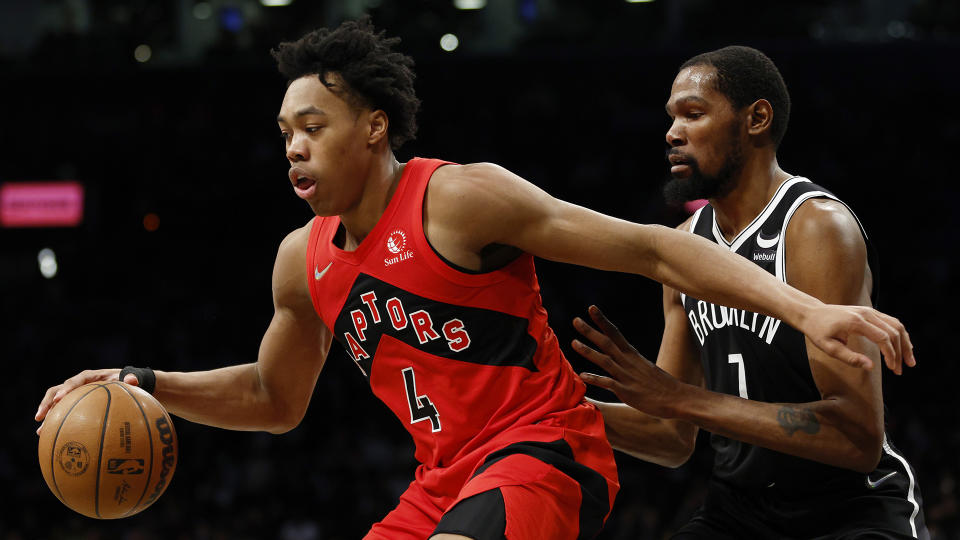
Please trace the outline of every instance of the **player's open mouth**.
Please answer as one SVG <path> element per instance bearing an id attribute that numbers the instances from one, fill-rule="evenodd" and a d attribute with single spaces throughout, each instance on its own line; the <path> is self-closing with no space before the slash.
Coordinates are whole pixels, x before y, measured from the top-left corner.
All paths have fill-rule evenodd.
<path id="1" fill-rule="evenodd" d="M 316 181 L 311 177 L 306 175 L 304 171 L 296 167 L 290 169 L 289 176 L 296 193 L 300 198 L 306 199 L 312 196 L 315 190 Z"/>

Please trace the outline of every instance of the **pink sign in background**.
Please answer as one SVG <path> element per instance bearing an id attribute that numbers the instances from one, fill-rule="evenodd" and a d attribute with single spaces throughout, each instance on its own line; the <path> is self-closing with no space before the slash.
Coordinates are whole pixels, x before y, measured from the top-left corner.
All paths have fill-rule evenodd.
<path id="1" fill-rule="evenodd" d="M 41 182 L 8 182 L 0 185 L 0 227 L 71 227 L 79 225 L 83 220 L 84 190 L 83 185 L 76 181 L 45 181 Z"/>

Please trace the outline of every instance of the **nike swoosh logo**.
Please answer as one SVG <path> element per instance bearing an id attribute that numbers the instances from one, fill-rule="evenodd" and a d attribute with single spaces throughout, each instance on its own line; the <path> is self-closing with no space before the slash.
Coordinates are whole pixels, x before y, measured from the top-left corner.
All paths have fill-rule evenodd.
<path id="1" fill-rule="evenodd" d="M 325 268 L 321 271 L 319 270 L 317 266 L 315 266 L 315 274 L 314 276 L 317 281 L 321 280 L 324 275 L 329 269 L 332 265 L 332 261 L 330 261 Z"/>
<path id="2" fill-rule="evenodd" d="M 771 239 L 766 239 L 762 237 L 762 233 L 758 233 L 756 240 L 757 244 L 760 248 L 767 249 L 772 247 L 776 245 L 780 239 L 780 235 L 779 233 Z"/>
<path id="3" fill-rule="evenodd" d="M 876 488 L 883 483 L 898 473 L 893 471 L 873 482 L 867 475 L 866 479 L 866 483 L 867 487 L 872 489 Z"/>

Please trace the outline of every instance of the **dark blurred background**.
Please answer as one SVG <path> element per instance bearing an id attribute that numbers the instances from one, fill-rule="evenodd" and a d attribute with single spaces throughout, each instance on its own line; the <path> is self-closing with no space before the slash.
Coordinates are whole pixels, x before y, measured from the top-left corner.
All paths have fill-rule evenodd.
<path id="1" fill-rule="evenodd" d="M 235 433 L 177 421 L 181 464 L 166 494 L 143 514 L 117 522 L 97 522 L 72 513 L 48 491 L 37 464 L 34 412 L 46 388 L 86 368 L 145 365 L 168 370 L 199 370 L 255 360 L 260 337 L 272 314 L 270 275 L 277 246 L 286 233 L 310 219 L 310 209 L 292 194 L 275 118 L 285 87 L 267 51 L 281 41 L 367 13 L 417 60 L 417 90 L 423 102 L 418 138 L 401 149 L 398 159 L 419 156 L 500 163 L 561 198 L 628 220 L 677 225 L 686 215 L 665 205 L 659 191 L 666 178 L 664 105 L 678 64 L 694 54 L 733 43 L 757 46 L 777 62 L 792 94 L 795 110 L 779 156 L 782 167 L 829 187 L 856 210 L 880 252 L 881 309 L 900 317 L 911 331 L 920 365 L 899 377 L 883 373 L 889 434 L 918 470 L 928 524 L 936 539 L 960 538 L 956 481 L 960 472 L 956 359 L 948 346 L 956 327 L 957 269 L 954 158 L 960 143 L 960 4 L 950 0 L 870 0 L 775 2 L 668 0 L 635 3 L 622 0 L 271 0 L 43 0 L 0 3 L 0 182 L 75 180 L 86 190 L 83 219 L 77 227 L 0 228 L 0 353 L 7 370 L 2 402 L 0 539 L 353 539 L 391 509 L 413 475 L 413 446 L 403 429 L 338 350 L 330 356 L 303 424 L 289 434 Z M 662 323 L 660 288 L 648 280 L 537 261 L 545 305 L 563 344 L 574 337 L 569 321 L 593 302 L 603 307 L 648 357 L 656 357 Z M 701 498 L 713 454 L 701 435 L 700 448 L 688 464 L 673 471 L 617 454 L 623 487 L 602 539 L 660 539 L 689 517 Z M 577 370 L 589 367 L 567 346 L 565 351 Z"/>

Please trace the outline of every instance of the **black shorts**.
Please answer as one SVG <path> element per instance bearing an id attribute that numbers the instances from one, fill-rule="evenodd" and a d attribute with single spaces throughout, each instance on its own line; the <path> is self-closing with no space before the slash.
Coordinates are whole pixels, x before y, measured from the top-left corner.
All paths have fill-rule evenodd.
<path id="1" fill-rule="evenodd" d="M 776 488 L 750 490 L 738 488 L 715 478 L 711 479 L 705 501 L 690 521 L 671 537 L 675 540 L 712 539 L 789 539 L 846 540 L 861 539 L 894 540 L 918 538 L 924 540 L 930 538 L 925 525 L 920 494 L 913 471 L 906 468 L 907 464 L 894 459 L 883 459 L 879 468 L 868 475 L 859 475 L 854 482 L 837 483 L 821 491 L 804 495 Z"/>
<path id="2" fill-rule="evenodd" d="M 465 535 L 478 540 L 505 540 L 506 518 L 505 504 L 502 493 L 498 488 L 477 494 L 462 501 L 443 516 L 433 534 L 445 533 Z"/>

